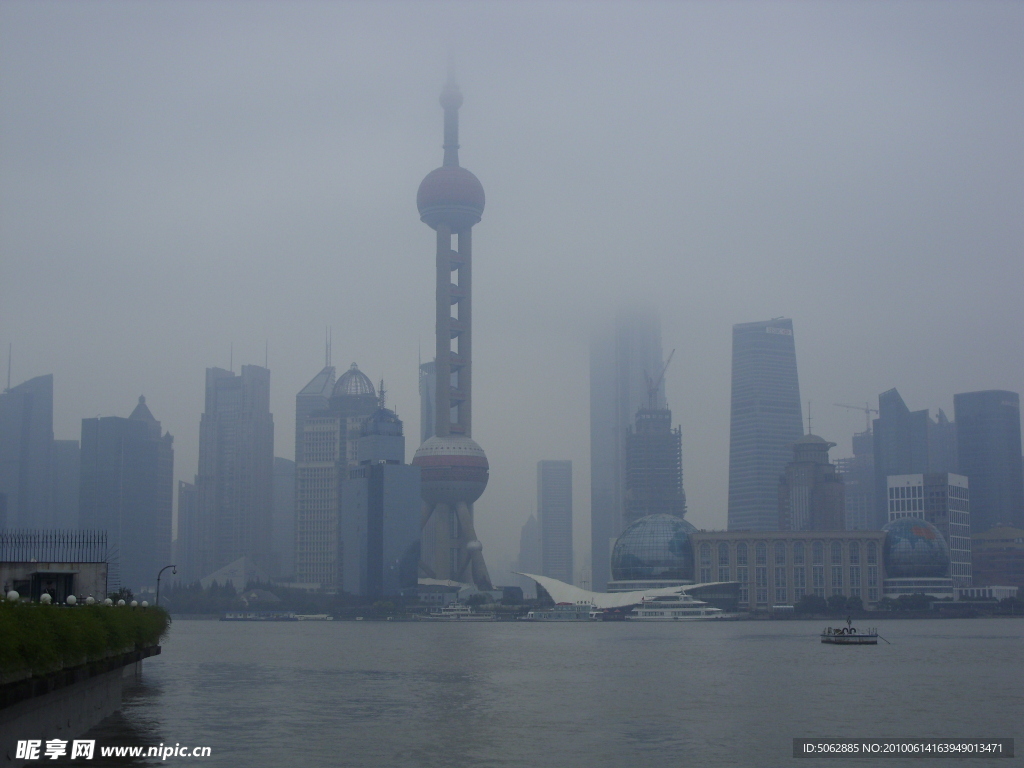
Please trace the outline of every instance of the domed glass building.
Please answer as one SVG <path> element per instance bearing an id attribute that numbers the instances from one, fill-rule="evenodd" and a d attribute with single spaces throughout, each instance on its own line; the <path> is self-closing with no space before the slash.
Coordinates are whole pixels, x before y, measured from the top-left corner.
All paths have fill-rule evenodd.
<path id="1" fill-rule="evenodd" d="M 611 562 L 613 582 L 664 582 L 665 586 L 693 581 L 694 575 L 694 562 L 693 549 L 689 537 L 697 529 L 681 518 L 666 514 L 657 514 L 641 518 L 629 526 L 620 536 L 614 545 Z M 610 583 L 608 591 L 615 591 Z"/>
<path id="2" fill-rule="evenodd" d="M 950 555 L 947 544 L 940 532 L 930 523 L 922 519 L 912 518 L 904 518 L 889 523 L 881 529 L 887 533 L 882 551 L 887 578 L 901 578 L 932 579 L 949 577 Z"/>

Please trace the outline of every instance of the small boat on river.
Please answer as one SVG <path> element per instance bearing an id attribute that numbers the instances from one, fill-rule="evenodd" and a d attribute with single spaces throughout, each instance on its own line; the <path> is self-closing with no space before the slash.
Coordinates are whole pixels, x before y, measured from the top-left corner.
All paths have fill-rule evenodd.
<path id="1" fill-rule="evenodd" d="M 878 640 L 877 628 L 869 628 L 863 632 L 852 626 L 852 620 L 847 618 L 847 627 L 840 627 L 836 628 L 828 627 L 821 633 L 821 643 L 840 645 L 878 645 Z"/>

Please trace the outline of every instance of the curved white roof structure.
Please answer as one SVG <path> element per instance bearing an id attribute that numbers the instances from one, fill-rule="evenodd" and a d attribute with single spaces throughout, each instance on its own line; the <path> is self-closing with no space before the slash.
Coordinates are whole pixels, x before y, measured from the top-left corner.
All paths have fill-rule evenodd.
<path id="1" fill-rule="evenodd" d="M 534 580 L 547 591 L 555 603 L 588 604 L 600 609 L 624 607 L 641 603 L 643 599 L 686 593 L 693 589 L 725 582 L 716 582 L 685 585 L 617 593 L 600 593 L 582 589 L 549 577 L 532 574 L 515 572 Z"/>

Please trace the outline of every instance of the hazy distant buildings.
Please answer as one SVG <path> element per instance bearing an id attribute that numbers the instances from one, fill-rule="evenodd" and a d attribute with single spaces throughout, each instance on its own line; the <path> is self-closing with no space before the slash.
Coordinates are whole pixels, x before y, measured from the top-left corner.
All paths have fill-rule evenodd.
<path id="1" fill-rule="evenodd" d="M 879 415 L 874 421 L 875 512 L 871 528 L 880 529 L 888 522 L 888 501 L 887 478 L 892 475 L 922 474 L 929 471 L 928 450 L 929 415 L 927 409 L 911 412 L 896 389 L 891 389 L 879 395 Z"/>
<path id="2" fill-rule="evenodd" d="M 54 528 L 52 467 L 53 435 L 53 376 L 48 374 L 34 378 L 0 393 L 0 493 L 6 497 L 6 524 L 8 528 Z"/>
<path id="3" fill-rule="evenodd" d="M 639 409 L 650 406 L 647 381 L 656 379 L 663 368 L 660 320 L 655 312 L 646 308 L 630 308 L 621 310 L 592 334 L 590 353 L 591 533 L 591 590 L 604 591 L 611 576 L 611 551 L 618 536 L 625 530 L 626 496 L 626 436 Z M 653 410 L 665 408 L 664 384 L 661 380 L 655 393 Z"/>
<path id="4" fill-rule="evenodd" d="M 379 407 L 377 394 L 370 379 L 354 364 L 336 381 L 323 410 L 308 412 L 297 427 L 302 429 L 295 455 L 302 458 L 296 464 L 295 540 L 294 561 L 295 581 L 318 586 L 324 590 L 333 591 L 340 589 L 343 579 L 343 562 L 341 544 L 341 521 L 342 485 L 350 465 L 357 464 L 357 442 L 365 422 Z M 323 370 L 303 391 L 314 389 L 322 393 L 322 384 L 318 380 L 326 374 Z"/>
<path id="5" fill-rule="evenodd" d="M 199 572 L 204 576 L 246 556 L 264 570 L 270 560 L 273 493 L 273 449 L 274 427 L 270 407 L 270 371 L 263 367 L 244 364 L 239 375 L 219 368 L 207 368 L 205 407 L 200 426 L 199 469 L 196 480 L 198 499 L 196 560 Z"/>
<path id="6" fill-rule="evenodd" d="M 981 533 L 999 525 L 1024 528 L 1024 483 L 1022 479 L 1020 407 L 1019 394 L 1007 391 L 992 390 L 957 394 L 953 396 L 957 431 L 959 470 L 970 479 L 972 498 L 972 533 Z"/>
<path id="7" fill-rule="evenodd" d="M 835 444 L 814 435 L 807 434 L 792 445 L 793 459 L 786 467 L 779 481 L 777 501 L 778 517 L 778 531 L 837 531 L 846 529 L 844 482 L 835 465 L 830 463 L 828 453 Z"/>
<path id="8" fill-rule="evenodd" d="M 79 520 L 80 446 L 78 440 L 54 440 L 51 458 L 53 519 L 55 527 L 61 529 L 75 529 L 79 527 Z"/>
<path id="9" fill-rule="evenodd" d="M 436 425 L 435 413 L 436 403 L 436 383 L 435 362 L 420 363 L 418 375 L 420 402 L 420 443 L 424 442 L 435 435 Z"/>
<path id="10" fill-rule="evenodd" d="M 875 508 L 874 441 L 872 433 L 868 431 L 854 434 L 852 440 L 853 456 L 836 460 L 836 467 L 842 476 L 844 484 L 846 530 L 868 530 L 873 528 L 876 519 Z"/>
<path id="11" fill-rule="evenodd" d="M 116 558 L 117 574 L 111 573 L 121 585 L 137 591 L 142 587 L 154 586 L 158 570 L 171 562 L 173 471 L 173 437 L 164 432 L 141 396 L 137 406 L 128 418 L 114 417 L 82 419 L 79 515 L 82 529 L 106 530 L 108 544 Z"/>
<path id="12" fill-rule="evenodd" d="M 272 579 L 292 578 L 294 571 L 295 514 L 296 482 L 295 461 L 275 456 L 273 464 L 273 501 L 272 512 L 271 557 L 268 572 Z"/>
<path id="13" fill-rule="evenodd" d="M 1017 586 L 1024 595 L 1024 529 L 1007 526 L 996 526 L 984 532 L 972 535 L 972 544 L 973 586 L 993 586 L 998 585 Z"/>
<path id="14" fill-rule="evenodd" d="M 778 481 L 791 457 L 791 447 L 803 434 L 801 408 L 792 320 L 779 318 L 768 321 L 739 324 L 733 327 L 732 383 L 731 404 L 728 515 L 728 530 L 775 530 L 778 523 Z"/>
<path id="15" fill-rule="evenodd" d="M 402 422 L 393 411 L 380 407 L 368 418 L 361 421 L 358 436 L 353 436 L 355 462 L 347 467 L 341 487 L 340 546 L 342 569 L 341 589 L 350 594 L 366 597 L 396 596 L 413 593 L 417 589 L 420 557 L 420 523 L 421 507 L 420 468 L 404 463 L 405 445 Z"/>
<path id="16" fill-rule="evenodd" d="M 537 463 L 537 513 L 541 542 L 541 574 L 571 584 L 573 580 L 572 471 L 572 462 L 567 460 L 545 460 Z"/>
<path id="17" fill-rule="evenodd" d="M 939 409 L 935 420 L 929 419 L 928 428 L 928 472 L 933 473 L 957 473 L 959 467 L 958 456 L 957 425 L 955 421 L 950 421 L 942 409 Z"/>
<path id="18" fill-rule="evenodd" d="M 206 574 L 202 573 L 198 559 L 200 550 L 199 537 L 200 533 L 199 504 L 198 492 L 195 484 L 179 480 L 178 487 L 178 502 L 177 529 L 173 549 L 173 559 L 177 567 L 178 581 L 190 584 L 203 578 Z"/>
<path id="19" fill-rule="evenodd" d="M 520 573 L 541 574 L 542 568 L 541 541 L 540 526 L 535 515 L 531 515 L 521 529 L 519 553 L 513 570 Z M 525 595 L 536 596 L 536 585 L 533 580 L 518 575 L 515 582 L 522 587 Z"/>
<path id="20" fill-rule="evenodd" d="M 887 481 L 888 522 L 909 518 L 923 519 L 932 524 L 945 539 L 950 555 L 950 576 L 955 587 L 968 587 L 972 585 L 971 526 L 971 503 L 968 477 L 951 473 L 927 473 L 889 476 Z"/>

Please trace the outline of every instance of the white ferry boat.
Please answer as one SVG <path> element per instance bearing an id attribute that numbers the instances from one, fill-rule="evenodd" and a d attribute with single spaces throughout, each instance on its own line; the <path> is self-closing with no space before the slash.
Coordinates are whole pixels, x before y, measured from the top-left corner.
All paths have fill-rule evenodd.
<path id="1" fill-rule="evenodd" d="M 416 614 L 417 620 L 440 621 L 495 621 L 495 614 L 491 612 L 477 612 L 465 604 L 454 603 L 442 608 L 433 608 L 428 614 Z"/>
<path id="2" fill-rule="evenodd" d="M 590 621 L 596 619 L 593 606 L 589 603 L 572 604 L 564 603 L 545 609 L 536 609 L 529 611 L 525 617 L 519 617 L 523 621 Z"/>
<path id="3" fill-rule="evenodd" d="M 714 607 L 703 601 L 698 600 L 687 594 L 659 596 L 645 600 L 625 617 L 630 621 L 675 621 L 704 620 L 720 618 L 726 615 L 722 609 Z"/>

